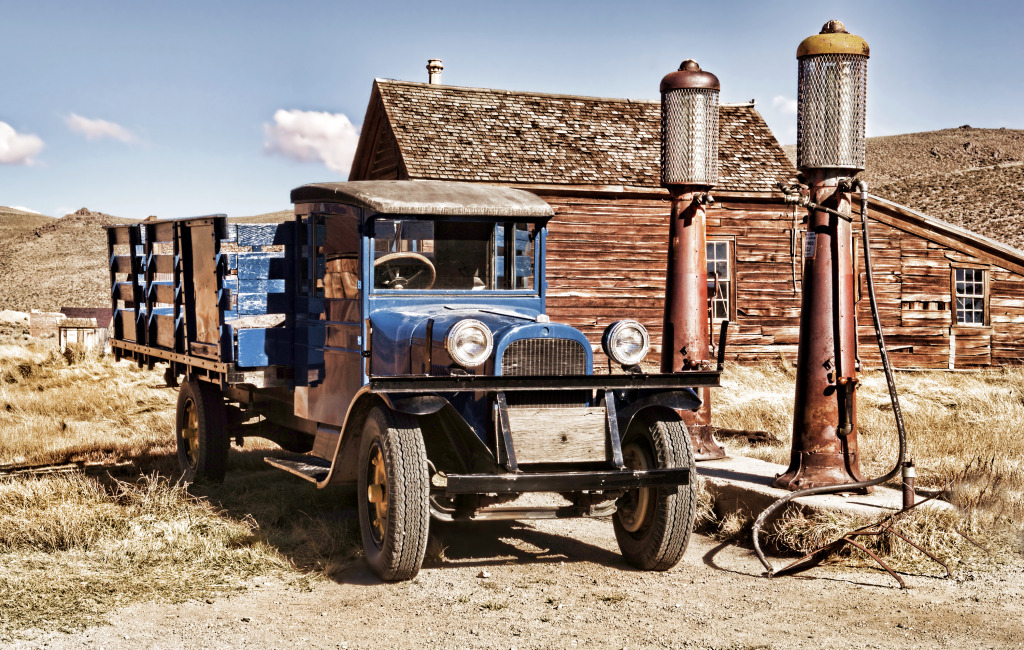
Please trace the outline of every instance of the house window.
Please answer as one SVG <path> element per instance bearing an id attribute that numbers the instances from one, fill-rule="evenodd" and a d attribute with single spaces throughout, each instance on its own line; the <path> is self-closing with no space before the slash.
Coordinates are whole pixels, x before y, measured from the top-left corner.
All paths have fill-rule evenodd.
<path id="1" fill-rule="evenodd" d="M 708 285 L 708 292 L 712 317 L 714 321 L 731 320 L 732 297 L 731 261 L 729 241 L 708 241 L 706 245 Z"/>
<path id="2" fill-rule="evenodd" d="M 956 268 L 954 272 L 954 283 L 956 314 L 956 324 L 973 325 L 985 325 L 985 311 L 986 291 L 985 272 L 981 269 L 962 269 Z"/>

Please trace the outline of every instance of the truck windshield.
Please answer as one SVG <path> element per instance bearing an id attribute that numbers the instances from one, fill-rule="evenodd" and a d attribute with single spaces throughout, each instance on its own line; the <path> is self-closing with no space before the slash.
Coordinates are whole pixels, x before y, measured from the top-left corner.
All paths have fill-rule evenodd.
<path id="1" fill-rule="evenodd" d="M 510 222 L 428 220 L 411 218 L 377 219 L 374 228 L 374 288 L 380 290 L 533 290 L 535 285 L 535 224 Z"/>

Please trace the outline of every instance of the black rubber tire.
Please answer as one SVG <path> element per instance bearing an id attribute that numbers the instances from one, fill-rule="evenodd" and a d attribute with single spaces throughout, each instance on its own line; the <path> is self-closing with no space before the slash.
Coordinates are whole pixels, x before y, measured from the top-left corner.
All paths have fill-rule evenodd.
<path id="1" fill-rule="evenodd" d="M 636 462 L 630 462 L 631 452 L 641 452 L 647 456 L 645 462 L 652 468 L 689 467 L 691 476 L 690 484 L 671 488 L 642 488 L 630 491 L 619 500 L 619 508 L 613 516 L 613 526 L 617 542 L 624 557 L 630 564 L 642 570 L 664 571 L 673 567 L 682 559 L 695 523 L 697 500 L 697 475 L 689 434 L 684 424 L 677 420 L 661 419 L 657 416 L 641 413 L 633 421 L 623 440 L 624 455 L 628 466 L 639 469 Z"/>
<path id="2" fill-rule="evenodd" d="M 382 405 L 370 410 L 364 421 L 360 446 L 358 477 L 358 509 L 362 542 L 367 561 L 374 573 L 384 581 L 408 580 L 416 576 L 424 560 L 429 532 L 429 481 L 426 451 L 422 433 L 415 419 L 410 416 L 392 411 Z M 371 500 L 370 485 L 379 485 L 383 477 L 383 510 Z"/>
<path id="3" fill-rule="evenodd" d="M 224 400 L 218 388 L 211 384 L 192 379 L 181 384 L 177 401 L 175 432 L 178 459 L 181 472 L 180 480 L 185 483 L 204 481 L 217 482 L 222 481 L 226 472 L 230 439 L 227 429 Z M 194 429 L 188 425 L 194 412 Z"/>

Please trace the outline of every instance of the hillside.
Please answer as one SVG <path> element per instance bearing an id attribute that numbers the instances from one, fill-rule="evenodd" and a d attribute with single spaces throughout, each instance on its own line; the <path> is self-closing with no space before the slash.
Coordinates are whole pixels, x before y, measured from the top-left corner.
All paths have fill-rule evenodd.
<path id="1" fill-rule="evenodd" d="M 32 309 L 57 310 L 65 306 L 85 307 L 109 305 L 109 272 L 106 260 L 106 242 L 102 226 L 122 222 L 124 220 L 83 209 L 58 219 L 44 217 L 32 228 L 21 227 L 0 239 L 0 310 L 7 309 L 26 311 Z"/>
<path id="2" fill-rule="evenodd" d="M 869 184 L 872 193 L 1024 250 L 1024 130 L 973 128 L 967 125 L 952 129 L 867 139 L 867 169 L 861 175 Z M 795 157 L 795 145 L 784 147 L 791 159 Z"/>
<path id="3" fill-rule="evenodd" d="M 0 241 L 2 241 L 25 234 L 54 221 L 52 217 L 7 207 L 0 206 Z"/>
<path id="4" fill-rule="evenodd" d="M 228 221 L 232 223 L 280 223 L 294 219 L 295 214 L 293 210 L 282 210 L 258 215 L 242 217 L 229 217 Z"/>

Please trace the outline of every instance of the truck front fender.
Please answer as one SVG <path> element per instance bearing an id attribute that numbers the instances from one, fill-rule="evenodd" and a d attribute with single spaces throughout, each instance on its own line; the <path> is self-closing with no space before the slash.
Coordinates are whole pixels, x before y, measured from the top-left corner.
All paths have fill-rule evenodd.
<path id="1" fill-rule="evenodd" d="M 404 393 L 378 393 L 377 395 L 385 401 L 389 408 L 395 411 L 418 416 L 435 414 L 450 402 L 446 399 L 435 393 L 414 394 Z"/>
<path id="2" fill-rule="evenodd" d="M 674 412 L 678 410 L 696 410 L 702 405 L 702 401 L 694 390 L 687 388 L 682 390 L 662 391 L 639 391 L 631 395 L 623 391 L 617 391 L 616 400 L 617 406 L 616 419 L 619 426 L 620 435 L 624 435 L 636 415 L 646 409 L 655 407 L 670 409 Z"/>

